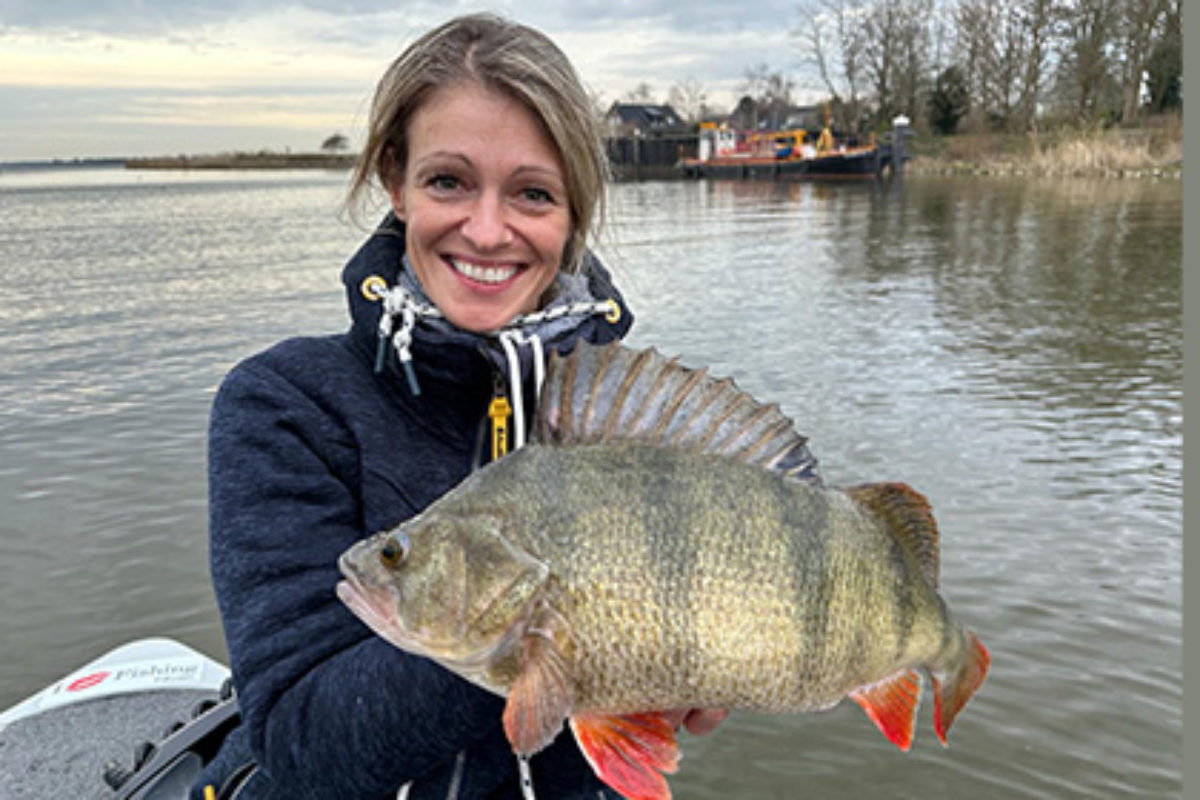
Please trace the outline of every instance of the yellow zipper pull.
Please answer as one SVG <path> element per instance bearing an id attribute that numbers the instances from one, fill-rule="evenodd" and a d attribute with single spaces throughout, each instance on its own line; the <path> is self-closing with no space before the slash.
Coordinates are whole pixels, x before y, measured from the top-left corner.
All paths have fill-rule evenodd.
<path id="1" fill-rule="evenodd" d="M 511 406 L 504 394 L 496 394 L 489 404 L 488 415 L 492 423 L 491 429 L 492 433 L 492 461 L 496 460 L 507 453 L 509 448 L 508 431 L 508 418 L 511 413 Z"/>

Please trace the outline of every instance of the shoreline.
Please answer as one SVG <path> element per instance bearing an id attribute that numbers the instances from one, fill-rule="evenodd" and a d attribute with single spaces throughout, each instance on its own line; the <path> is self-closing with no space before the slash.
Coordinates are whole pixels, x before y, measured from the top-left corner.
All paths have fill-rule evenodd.
<path id="1" fill-rule="evenodd" d="M 959 161 L 944 162 L 924 156 L 914 156 L 903 169 L 906 174 L 924 176 L 1071 178 L 1078 179 L 1118 179 L 1182 180 L 1183 174 L 1182 163 L 1176 163 L 1171 165 L 1121 168 L 1073 168 L 1065 166 L 1048 170 L 1042 166 L 1000 160 L 978 163 Z"/>
<path id="2" fill-rule="evenodd" d="M 1017 135 L 989 134 L 959 134 L 948 136 L 918 136 L 911 141 L 904 173 L 918 175 L 969 176 L 1028 176 L 1119 179 L 1133 178 L 1182 180 L 1182 123 L 1166 122 L 1134 129 L 1088 130 L 1065 130 Z M 263 151 L 257 152 L 123 158 L 124 168 L 138 170 L 301 169 L 349 170 L 356 164 L 357 154 L 305 153 L 277 153 Z M 612 165 L 616 180 L 673 177 L 674 168 L 657 169 Z"/>
<path id="3" fill-rule="evenodd" d="M 1181 180 L 1183 171 L 1182 122 L 1177 118 L 1166 116 L 1137 128 L 1117 128 L 1063 129 L 1023 134 L 963 134 L 917 138 L 910 146 L 910 159 L 904 170 L 912 174 L 1117 179 L 1137 178 Z"/>
<path id="4" fill-rule="evenodd" d="M 338 170 L 352 168 L 356 160 L 356 155 L 311 153 L 300 154 L 261 152 L 186 156 L 125 158 L 123 166 L 127 169 L 320 169 Z"/>

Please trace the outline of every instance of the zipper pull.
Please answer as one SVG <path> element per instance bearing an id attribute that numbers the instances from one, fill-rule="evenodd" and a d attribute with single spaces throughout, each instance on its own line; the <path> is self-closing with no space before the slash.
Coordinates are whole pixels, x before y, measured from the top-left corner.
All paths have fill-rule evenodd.
<path id="1" fill-rule="evenodd" d="M 511 405 L 505 395 L 502 381 L 497 379 L 495 392 L 488 408 L 488 416 L 491 421 L 491 440 L 492 444 L 491 457 L 494 461 L 505 455 L 509 449 L 508 426 L 508 419 L 512 411 Z"/>

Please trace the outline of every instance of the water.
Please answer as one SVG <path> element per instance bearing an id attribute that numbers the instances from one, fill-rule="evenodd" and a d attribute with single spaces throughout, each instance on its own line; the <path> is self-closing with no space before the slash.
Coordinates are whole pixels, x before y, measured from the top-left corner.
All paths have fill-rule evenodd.
<path id="1" fill-rule="evenodd" d="M 927 179 L 911 176 L 899 187 L 652 182 L 617 186 L 604 252 L 639 317 L 631 342 L 651 345 L 727 375 L 761 398 L 777 400 L 808 436 L 830 484 L 899 478 L 923 490 L 933 503 L 942 531 L 942 595 L 992 650 L 993 670 L 941 749 L 933 735 L 926 695 L 912 752 L 898 753 L 851 702 L 822 715 L 780 717 L 736 713 L 714 736 L 684 739 L 684 761 L 671 783 L 678 797 L 1035 798 L 1181 797 L 1182 282 L 1181 193 L 1178 183 Z M 291 334 L 338 331 L 346 326 L 338 270 L 363 234 L 337 215 L 346 176 L 336 173 L 155 174 L 102 170 L 0 176 L 0 605 L 0 709 L 108 648 L 138 636 L 170 635 L 222 659 L 225 655 L 206 573 L 204 443 L 207 410 L 220 376 L 237 360 Z"/>

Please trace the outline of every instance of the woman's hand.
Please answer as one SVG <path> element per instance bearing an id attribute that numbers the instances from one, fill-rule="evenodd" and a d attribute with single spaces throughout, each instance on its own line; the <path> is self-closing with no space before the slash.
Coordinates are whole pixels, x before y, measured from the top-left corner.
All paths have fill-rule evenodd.
<path id="1" fill-rule="evenodd" d="M 674 729 L 678 730 L 681 725 L 692 735 L 701 736 L 712 732 L 727 718 L 729 711 L 724 709 L 708 709 L 697 708 L 693 709 L 682 709 L 663 712 L 663 716 Z"/>

